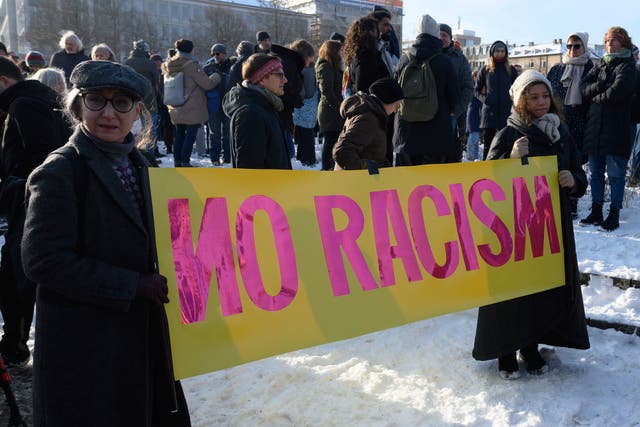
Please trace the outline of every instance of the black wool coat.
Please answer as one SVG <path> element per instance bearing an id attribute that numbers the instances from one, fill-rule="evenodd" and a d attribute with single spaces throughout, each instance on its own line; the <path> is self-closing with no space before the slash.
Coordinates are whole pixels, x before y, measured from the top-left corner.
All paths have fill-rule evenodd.
<path id="1" fill-rule="evenodd" d="M 342 101 L 341 87 L 342 79 L 342 73 L 338 67 L 332 65 L 324 59 L 319 59 L 315 66 L 316 77 L 321 95 L 318 108 L 318 122 L 321 132 L 330 131 L 340 131 L 344 123 L 344 119 L 340 116 L 340 105 Z"/>
<path id="2" fill-rule="evenodd" d="M 483 67 L 477 78 L 474 90 L 475 96 L 484 103 L 481 112 L 481 119 L 480 128 L 498 129 L 502 129 L 506 125 L 506 121 L 511 111 L 512 101 L 508 91 L 519 74 L 513 66 L 509 65 L 510 74 L 504 64 L 496 64 L 495 70 L 491 71 L 488 66 Z"/>
<path id="3" fill-rule="evenodd" d="M 129 155 L 136 167 L 144 201 L 141 216 L 105 156 L 86 135 L 77 130 L 66 145 L 53 153 L 30 175 L 27 186 L 27 211 L 22 248 L 23 263 L 26 275 L 37 284 L 37 313 L 33 376 L 34 426 L 190 426 L 186 403 L 178 384 L 177 391 L 181 411 L 170 415 L 170 387 L 174 384 L 169 353 L 162 351 L 161 336 L 166 319 L 165 308 L 135 297 L 140 275 L 154 272 L 153 229 L 145 160 L 136 149 Z"/>
<path id="4" fill-rule="evenodd" d="M 302 71 L 305 65 L 304 58 L 297 52 L 283 46 L 272 44 L 271 53 L 281 59 L 285 76 L 287 80 L 284 87 L 284 94 L 280 97 L 284 104 L 284 108 L 280 113 L 280 119 L 284 129 L 293 132 L 294 127 L 293 118 L 293 109 L 302 107 L 303 101 L 301 94 L 303 84 Z"/>
<path id="5" fill-rule="evenodd" d="M 396 113 L 396 131 L 393 138 L 395 152 L 411 155 L 426 155 L 430 157 L 444 159 L 449 157 L 452 161 L 460 151 L 459 142 L 454 138 L 451 122 L 451 115 L 454 111 L 459 98 L 457 75 L 452 62 L 446 55 L 442 54 L 442 43 L 440 39 L 426 34 L 420 34 L 416 42 L 410 49 L 410 54 L 419 60 L 425 59 L 437 54 L 431 60 L 430 64 L 436 83 L 438 102 L 438 111 L 432 120 L 424 122 L 409 122 L 402 119 Z M 409 57 L 404 53 L 397 64 L 397 76 L 399 77 L 409 61 Z"/>
<path id="6" fill-rule="evenodd" d="M 279 114 L 264 95 L 241 85 L 235 85 L 225 96 L 223 102 L 223 111 L 231 119 L 230 124 L 232 159 L 232 165 L 236 168 L 261 169 L 292 169 L 284 134 Z"/>
<path id="7" fill-rule="evenodd" d="M 52 67 L 59 68 L 63 70 L 66 78 L 67 86 L 71 87 L 69 79 L 71 75 L 72 70 L 78 63 L 86 61 L 91 59 L 88 56 L 84 54 L 84 50 L 80 51 L 76 53 L 72 54 L 67 53 L 64 49 L 56 52 L 51 56 L 49 66 Z"/>
<path id="8" fill-rule="evenodd" d="M 571 190 L 560 188 L 561 228 L 564 249 L 565 285 L 560 287 L 479 308 L 473 357 L 478 360 L 489 360 L 512 353 L 533 343 L 581 349 L 588 349 L 590 345 L 587 330 L 580 284 L 569 197 L 581 197 L 586 190 L 587 182 L 585 173 L 582 169 L 577 150 L 565 124 L 560 127 L 561 139 L 554 143 L 535 125 L 524 127 L 509 124 L 498 133 L 492 142 L 487 160 L 509 158 L 515 140 L 523 136 L 528 136 L 530 156 L 557 156 L 559 170 L 569 170 L 575 179 L 575 187 Z"/>
<path id="9" fill-rule="evenodd" d="M 636 79 L 636 71 L 632 57 L 627 58 L 615 58 L 610 63 L 600 60 L 594 66 L 583 78 L 581 85 L 583 97 L 587 98 L 591 103 L 588 113 L 584 139 L 584 151 L 589 154 L 622 156 L 626 158 L 630 156 L 632 147 L 631 124 L 631 102 Z"/>
<path id="10" fill-rule="evenodd" d="M 378 50 L 369 50 L 365 48 L 360 48 L 356 53 L 356 55 L 349 67 L 349 71 L 352 87 L 355 92 L 360 91 L 365 93 L 369 93 L 369 87 L 378 79 L 391 77 L 389 71 L 382 58 L 382 53 Z"/>

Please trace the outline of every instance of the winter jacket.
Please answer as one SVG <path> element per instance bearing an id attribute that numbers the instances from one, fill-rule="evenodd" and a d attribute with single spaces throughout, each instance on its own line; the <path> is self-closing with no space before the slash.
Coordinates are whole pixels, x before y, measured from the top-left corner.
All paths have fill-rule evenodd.
<path id="1" fill-rule="evenodd" d="M 478 360 L 489 360 L 512 353 L 533 343 L 581 349 L 588 349 L 590 345 L 587 330 L 580 284 L 569 196 L 578 197 L 583 195 L 587 186 L 586 173 L 582 170 L 579 154 L 566 126 L 562 123 L 560 129 L 561 139 L 554 143 L 535 125 L 526 127 L 509 125 L 498 132 L 492 143 L 487 159 L 509 158 L 515 140 L 525 135 L 529 140 L 529 156 L 556 156 L 558 161 L 558 170 L 567 170 L 571 172 L 576 183 L 572 190 L 560 188 L 560 206 L 561 228 L 564 250 L 565 284 L 556 288 L 479 308 L 473 357 Z M 558 183 L 549 182 L 550 186 Z"/>
<path id="2" fill-rule="evenodd" d="M 458 84 L 452 62 L 447 56 L 441 54 L 442 44 L 441 40 L 428 34 L 420 34 L 415 43 L 410 49 L 409 53 L 419 61 L 434 56 L 429 63 L 436 82 L 438 102 L 438 111 L 432 120 L 424 122 L 407 122 L 396 115 L 397 129 L 394 135 L 394 144 L 396 153 L 402 153 L 411 156 L 421 155 L 441 159 L 451 156 L 451 160 L 460 151 L 459 142 L 454 138 L 451 123 L 451 114 L 459 99 Z M 402 74 L 403 69 L 409 63 L 409 57 L 404 53 L 398 64 L 398 77 Z"/>
<path id="3" fill-rule="evenodd" d="M 136 297 L 140 275 L 154 272 L 154 254 L 150 196 L 145 168 L 148 163 L 136 149 L 129 155 L 137 172 L 143 198 L 142 215 L 116 174 L 105 154 L 79 128 L 66 145 L 49 156 L 45 162 L 30 175 L 27 187 L 28 206 L 22 249 L 23 263 L 27 276 L 37 284 L 36 345 L 33 364 L 34 418 L 36 426 L 188 426 L 189 421 L 183 394 L 176 389 L 181 412 L 170 415 L 170 388 L 175 385 L 168 355 L 160 338 L 167 330 L 165 308 Z"/>
<path id="4" fill-rule="evenodd" d="M 227 91 L 238 84 L 242 83 L 243 80 L 242 75 L 242 66 L 248 57 L 244 57 L 240 56 L 236 61 L 230 68 L 230 77 Z"/>
<path id="5" fill-rule="evenodd" d="M 632 99 L 631 114 L 631 120 L 634 125 L 640 123 L 640 65 L 636 65 L 636 79 L 634 95 Z"/>
<path id="6" fill-rule="evenodd" d="M 508 91 L 517 77 L 517 70 L 512 66 L 510 66 L 510 75 L 504 65 L 497 63 L 494 71 L 490 71 L 488 66 L 483 67 L 477 78 L 474 91 L 476 97 L 483 102 L 480 127 L 499 130 L 506 125 L 506 121 L 511 111 L 512 101 Z"/>
<path id="7" fill-rule="evenodd" d="M 468 107 L 466 119 L 466 128 L 468 133 L 476 132 L 480 132 L 480 112 L 482 107 L 482 103 L 477 97 L 473 96 Z"/>
<path id="8" fill-rule="evenodd" d="M 150 60 L 145 52 L 138 50 L 132 50 L 129 57 L 124 62 L 124 64 L 134 69 L 137 73 L 142 75 L 150 82 L 152 89 L 152 93 L 149 94 L 149 99 L 146 99 L 145 102 L 151 113 L 157 113 L 158 109 L 157 101 L 160 90 L 158 83 L 160 75 L 160 71 L 154 62 Z"/>
<path id="9" fill-rule="evenodd" d="M 295 126 L 308 129 L 313 129 L 315 126 L 317 121 L 318 103 L 318 88 L 316 80 L 314 68 L 310 66 L 304 68 L 302 72 L 303 80 L 303 88 L 301 92 L 301 96 L 303 100 L 303 106 L 299 108 L 295 108 L 293 114 L 293 121 Z"/>
<path id="10" fill-rule="evenodd" d="M 629 158 L 632 147 L 631 124 L 631 102 L 636 76 L 636 70 L 631 57 L 627 58 L 615 58 L 608 64 L 603 60 L 598 61 L 590 71 L 583 78 L 581 86 L 583 97 L 591 101 L 588 113 L 584 137 L 584 151 L 590 154 L 623 156 L 621 157 Z"/>
<path id="11" fill-rule="evenodd" d="M 444 48 L 443 52 L 451 61 L 456 74 L 456 79 L 458 86 L 459 97 L 453 109 L 456 117 L 459 117 L 465 113 L 472 99 L 474 90 L 474 84 L 469 63 L 468 61 L 460 49 L 455 48 L 453 42 L 448 48 Z"/>
<path id="12" fill-rule="evenodd" d="M 188 125 L 201 124 L 208 121 L 208 115 L 205 91 L 215 88 L 221 82 L 221 76 L 215 73 L 208 77 L 201 68 L 199 63 L 180 52 L 162 65 L 162 71 L 165 76 L 172 76 L 179 72 L 184 72 L 184 90 L 187 101 L 182 105 L 178 106 L 168 106 L 168 108 L 171 120 L 174 125 L 181 124 Z"/>
<path id="13" fill-rule="evenodd" d="M 587 115 L 590 103 L 588 99 L 583 98 L 581 105 L 570 106 L 564 105 L 564 101 L 568 88 L 564 86 L 560 80 L 566 68 L 565 64 L 560 63 L 553 66 L 548 73 L 547 77 L 551 84 L 555 97 L 559 104 L 563 106 L 563 114 L 567 125 L 570 131 L 576 145 L 581 152 L 583 147 L 584 133 Z M 590 71 L 593 66 L 593 62 L 589 60 L 584 67 L 583 77 Z"/>
<path id="14" fill-rule="evenodd" d="M 368 168 L 364 160 L 372 160 L 380 167 L 392 166 L 386 158 L 386 147 L 387 143 L 386 130 L 388 117 L 381 101 L 372 95 L 360 92 L 344 100 L 340 107 L 340 114 L 345 120 L 344 126 L 333 149 L 333 159 L 340 168 L 347 170 L 364 169 Z"/>
<path id="15" fill-rule="evenodd" d="M 75 66 L 81 62 L 86 61 L 91 59 L 84 54 L 83 50 L 73 54 L 68 53 L 63 49 L 56 52 L 51 56 L 49 66 L 52 67 L 58 68 L 63 70 L 66 78 L 67 87 L 71 87 L 71 84 L 69 80 L 72 71 Z"/>
<path id="16" fill-rule="evenodd" d="M 234 63 L 231 59 L 227 59 L 219 63 L 215 63 L 215 58 L 210 58 L 206 63 L 203 70 L 207 76 L 211 76 L 212 74 L 217 73 L 221 76 L 221 82 L 213 89 L 206 92 L 208 108 L 208 112 L 216 112 L 220 110 L 222 105 L 222 99 L 230 87 L 230 76 L 231 68 Z"/>
<path id="17" fill-rule="evenodd" d="M 382 54 L 379 50 L 371 51 L 365 48 L 360 48 L 356 53 L 356 57 L 349 66 L 350 79 L 351 79 L 353 90 L 365 93 L 369 93 L 369 88 L 377 79 L 392 77 L 382 58 Z"/>
<path id="18" fill-rule="evenodd" d="M 342 101 L 341 87 L 342 77 L 342 73 L 339 68 L 333 66 L 324 59 L 320 59 L 316 64 L 315 69 L 321 97 L 318 109 L 318 121 L 321 132 L 334 131 L 341 131 L 344 121 L 340 113 L 340 105 Z"/>
<path id="19" fill-rule="evenodd" d="M 231 119 L 230 123 L 232 158 L 232 165 L 236 168 L 263 169 L 292 169 L 286 142 L 278 113 L 264 95 L 241 85 L 237 85 L 228 92 L 223 101 L 223 111 Z"/>
<path id="20" fill-rule="evenodd" d="M 288 131 L 293 132 L 293 109 L 302 107 L 303 103 L 301 92 L 303 84 L 302 75 L 302 71 L 304 67 L 304 60 L 298 52 L 276 44 L 272 44 L 271 49 L 271 54 L 277 56 L 281 59 L 285 75 L 287 82 L 284 86 L 284 93 L 281 97 L 284 104 L 284 109 L 280 113 L 280 117 L 283 129 Z"/>

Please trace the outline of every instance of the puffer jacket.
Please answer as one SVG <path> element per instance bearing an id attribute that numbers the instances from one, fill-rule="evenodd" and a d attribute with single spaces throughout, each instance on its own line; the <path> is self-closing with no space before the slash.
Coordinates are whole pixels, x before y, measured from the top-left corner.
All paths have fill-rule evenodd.
<path id="1" fill-rule="evenodd" d="M 631 129 L 631 101 L 635 84 L 636 70 L 631 57 L 627 58 L 616 58 L 607 64 L 604 60 L 600 60 L 583 78 L 581 85 L 583 97 L 591 102 L 587 116 L 583 148 L 585 152 L 590 154 L 623 156 L 629 158 L 632 146 Z"/>
<path id="2" fill-rule="evenodd" d="M 172 76 L 179 72 L 184 72 L 184 89 L 187 100 L 183 105 L 177 106 L 168 106 L 168 108 L 171 120 L 174 125 L 180 124 L 191 125 L 204 123 L 208 121 L 207 99 L 206 101 L 205 91 L 213 89 L 220 83 L 221 79 L 220 74 L 215 73 L 208 77 L 197 62 L 187 55 L 180 52 L 175 56 L 162 65 L 162 71 L 164 76 Z"/>
<path id="3" fill-rule="evenodd" d="M 367 168 L 365 160 L 375 161 L 379 167 L 391 166 L 386 156 L 387 137 L 386 130 L 388 117 L 380 100 L 374 96 L 362 92 L 358 93 L 344 100 L 340 107 L 340 114 L 345 120 L 345 124 L 333 149 L 333 158 L 339 167 L 346 170 L 363 169 Z"/>

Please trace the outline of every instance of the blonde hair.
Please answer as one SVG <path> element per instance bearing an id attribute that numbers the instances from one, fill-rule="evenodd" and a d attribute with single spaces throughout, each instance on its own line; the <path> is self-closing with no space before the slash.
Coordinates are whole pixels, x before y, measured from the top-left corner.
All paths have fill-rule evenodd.
<path id="1" fill-rule="evenodd" d="M 113 61 L 115 61 L 115 54 L 111 48 L 105 43 L 101 43 L 92 47 L 90 55 L 91 60 L 95 60 L 95 54 L 99 51 L 106 51 L 108 54 L 108 60 Z"/>

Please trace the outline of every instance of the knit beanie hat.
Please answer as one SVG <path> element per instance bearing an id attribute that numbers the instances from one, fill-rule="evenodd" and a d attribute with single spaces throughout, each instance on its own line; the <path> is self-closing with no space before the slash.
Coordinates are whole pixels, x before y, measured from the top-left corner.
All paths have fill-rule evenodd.
<path id="1" fill-rule="evenodd" d="M 547 78 L 543 74 L 536 70 L 531 69 L 527 69 L 518 76 L 510 88 L 509 93 L 513 100 L 513 104 L 517 105 L 520 98 L 526 87 L 534 83 L 544 83 L 547 87 L 551 96 L 553 96 L 553 92 L 551 84 Z"/>
<path id="2" fill-rule="evenodd" d="M 179 51 L 185 53 L 190 53 L 193 51 L 194 45 L 192 41 L 185 39 L 180 39 L 175 42 L 175 48 Z"/>
<path id="3" fill-rule="evenodd" d="M 586 51 L 588 49 L 588 45 L 589 35 L 587 32 L 573 32 L 568 36 L 567 41 L 573 37 L 574 38 L 579 38 L 582 42 L 583 45 Z"/>
<path id="4" fill-rule="evenodd" d="M 45 67 L 47 65 L 44 57 L 43 54 L 37 51 L 30 51 L 26 54 L 25 59 L 25 61 L 27 65 L 31 68 L 34 66 Z"/>
<path id="5" fill-rule="evenodd" d="M 442 23 L 440 25 L 440 31 L 444 32 L 448 34 L 451 39 L 452 37 L 452 30 L 450 26 L 446 24 Z"/>
<path id="6" fill-rule="evenodd" d="M 238 45 L 236 49 L 236 52 L 238 56 L 249 56 L 254 53 L 254 44 L 249 41 L 244 40 L 246 41 L 241 41 Z"/>
<path id="7" fill-rule="evenodd" d="M 400 86 L 396 80 L 391 78 L 383 78 L 375 81 L 369 88 L 369 92 L 374 95 L 379 99 L 385 104 L 391 104 L 404 98 L 403 92 Z"/>
<path id="8" fill-rule="evenodd" d="M 211 53 L 212 55 L 216 53 L 221 53 L 226 55 L 227 54 L 227 50 L 225 45 L 220 43 L 215 43 L 211 48 Z"/>
<path id="9" fill-rule="evenodd" d="M 334 32 L 330 35 L 329 40 L 339 41 L 341 43 L 345 43 L 346 40 L 345 36 L 337 32 Z"/>
<path id="10" fill-rule="evenodd" d="M 150 49 L 149 44 L 145 41 L 141 39 L 140 40 L 134 41 L 133 44 L 133 49 L 140 52 L 149 53 Z"/>
<path id="11" fill-rule="evenodd" d="M 270 39 L 270 35 L 265 31 L 260 31 L 256 33 L 256 39 L 258 43 L 266 39 Z"/>
<path id="12" fill-rule="evenodd" d="M 416 30 L 417 35 L 424 34 L 428 34 L 437 38 L 441 37 L 440 36 L 440 27 L 436 21 L 429 15 L 424 15 L 419 18 L 417 25 Z"/>
<path id="13" fill-rule="evenodd" d="M 505 51 L 505 57 L 508 57 L 508 48 L 506 44 L 504 42 L 500 41 L 496 41 L 491 45 L 490 50 L 490 56 L 493 56 L 496 49 L 499 48 L 503 48 Z"/>

